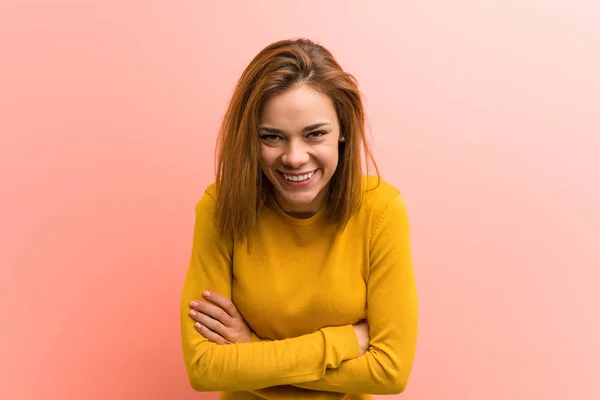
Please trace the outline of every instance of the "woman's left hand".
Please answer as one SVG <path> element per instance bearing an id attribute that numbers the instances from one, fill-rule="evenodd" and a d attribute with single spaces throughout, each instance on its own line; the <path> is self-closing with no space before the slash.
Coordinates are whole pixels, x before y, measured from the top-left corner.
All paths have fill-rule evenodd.
<path id="1" fill-rule="evenodd" d="M 203 336 L 210 341 L 218 344 L 249 343 L 251 339 L 251 332 L 243 317 L 236 308 L 232 301 L 214 292 L 205 291 L 202 296 L 212 304 L 207 303 L 199 300 L 195 300 L 190 303 L 191 308 L 189 315 L 195 322 L 195 329 Z"/>

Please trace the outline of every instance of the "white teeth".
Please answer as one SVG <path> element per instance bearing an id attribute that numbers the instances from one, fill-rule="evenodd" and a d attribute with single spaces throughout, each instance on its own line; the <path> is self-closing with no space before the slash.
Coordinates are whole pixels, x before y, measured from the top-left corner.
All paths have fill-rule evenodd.
<path id="1" fill-rule="evenodd" d="M 315 170 L 311 172 L 303 175 L 291 175 L 283 174 L 286 179 L 292 181 L 297 182 L 301 182 L 311 178 L 314 174 Z"/>

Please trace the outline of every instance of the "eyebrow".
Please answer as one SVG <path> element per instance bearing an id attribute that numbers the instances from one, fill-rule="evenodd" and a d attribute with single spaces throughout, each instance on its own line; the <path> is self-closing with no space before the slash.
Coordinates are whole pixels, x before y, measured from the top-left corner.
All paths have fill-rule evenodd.
<path id="1" fill-rule="evenodd" d="M 301 130 L 304 132 L 312 131 L 313 130 L 326 125 L 330 125 L 330 123 L 328 122 L 322 122 L 320 123 L 316 123 L 305 127 Z M 284 133 L 282 130 L 275 128 L 263 126 L 260 126 L 259 129 L 270 133 L 277 133 L 281 134 Z"/>

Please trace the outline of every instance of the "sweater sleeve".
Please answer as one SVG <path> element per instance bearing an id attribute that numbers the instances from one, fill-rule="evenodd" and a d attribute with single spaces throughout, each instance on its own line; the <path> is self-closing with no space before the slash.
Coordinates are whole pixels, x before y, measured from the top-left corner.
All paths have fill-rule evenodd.
<path id="1" fill-rule="evenodd" d="M 386 208 L 380 215 L 372 233 L 370 248 L 370 270 L 367 286 L 367 299 L 368 321 L 370 329 L 370 348 L 364 355 L 344 362 L 337 369 L 329 369 L 321 379 L 314 382 L 302 383 L 294 385 L 306 389 L 350 393 L 393 394 L 402 392 L 407 385 L 414 358 L 417 336 L 418 314 L 417 295 L 409 239 L 409 224 L 406 206 L 399 195 Z"/>
<path id="2" fill-rule="evenodd" d="M 181 333 L 184 361 L 191 386 L 198 391 L 229 391 L 253 390 L 267 387 L 319 380 L 324 376 L 327 368 L 336 368 L 345 360 L 356 358 L 359 353 L 358 345 L 354 331 L 351 325 L 324 328 L 313 333 L 289 339 L 270 341 L 254 341 L 250 343 L 221 345 L 211 343 L 194 329 L 193 320 L 187 315 L 190 309 L 189 304 L 192 300 L 202 300 L 202 290 L 209 289 L 231 299 L 233 244 L 218 233 L 214 219 L 214 198 L 207 192 L 197 205 L 191 258 L 183 287 L 180 308 Z"/>

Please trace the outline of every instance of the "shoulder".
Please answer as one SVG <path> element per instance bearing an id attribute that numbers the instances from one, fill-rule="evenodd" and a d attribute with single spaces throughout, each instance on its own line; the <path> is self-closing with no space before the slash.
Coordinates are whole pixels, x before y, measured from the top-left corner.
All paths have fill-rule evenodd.
<path id="1" fill-rule="evenodd" d="M 216 185 L 215 181 L 205 188 L 205 190 L 202 196 L 196 203 L 195 210 L 196 214 L 200 214 L 213 213 L 215 207 L 217 195 Z"/>
<path id="2" fill-rule="evenodd" d="M 216 186 L 216 182 L 214 182 L 207 186 L 207 187 L 205 190 L 205 196 L 209 196 L 214 200 L 216 200 L 217 192 Z"/>
<path id="3" fill-rule="evenodd" d="M 361 207 L 358 213 L 356 222 L 366 227 L 372 238 L 378 232 L 382 230 L 390 230 L 400 229 L 408 224 L 408 212 L 400 190 L 395 186 L 381 178 L 374 176 L 365 176 L 363 179 L 363 199 Z"/>
<path id="4" fill-rule="evenodd" d="M 401 193 L 397 187 L 378 177 L 369 175 L 363 177 L 362 190 L 363 188 L 363 198 L 362 211 L 367 212 L 373 216 L 378 216 L 386 209 L 393 204 L 399 201 L 402 202 Z"/>
<path id="5" fill-rule="evenodd" d="M 395 243 L 399 240 L 404 240 L 408 238 L 409 224 L 408 212 L 400 191 L 397 187 L 377 177 L 367 176 L 364 180 L 364 193 L 363 202 L 360 213 L 363 217 L 362 221 L 367 224 L 371 244 L 376 243 L 387 245 L 387 243 Z"/>

